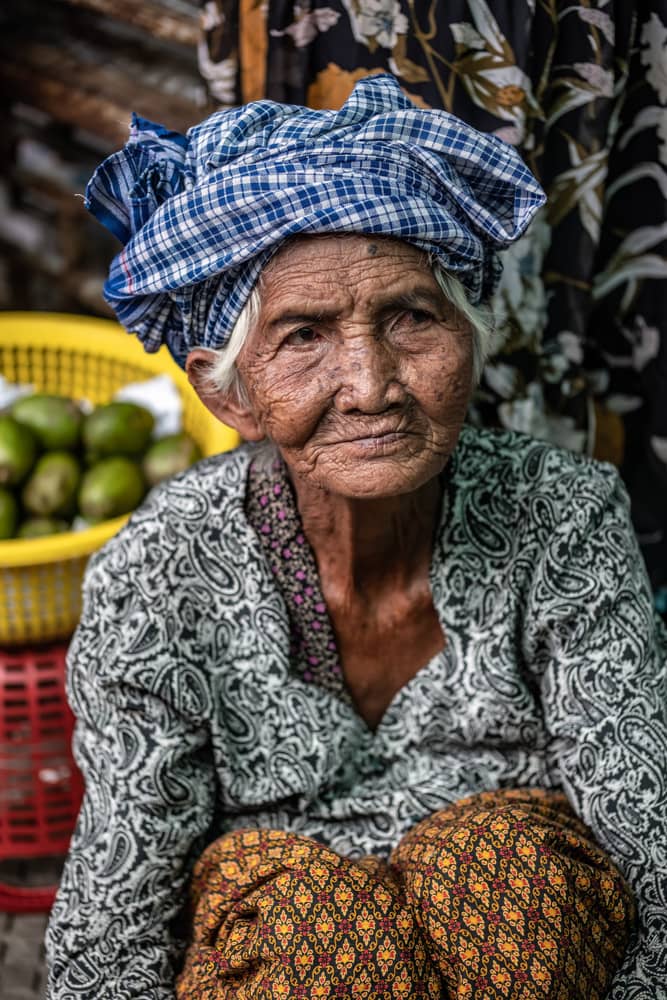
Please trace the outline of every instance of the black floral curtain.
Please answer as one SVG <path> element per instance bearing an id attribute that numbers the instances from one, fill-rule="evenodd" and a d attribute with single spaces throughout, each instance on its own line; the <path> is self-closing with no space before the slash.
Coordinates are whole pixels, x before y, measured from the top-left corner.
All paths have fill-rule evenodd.
<path id="1" fill-rule="evenodd" d="M 223 106 L 263 97 L 318 107 L 339 107 L 359 78 L 380 71 L 392 71 L 416 104 L 445 109 L 517 146 L 547 191 L 549 203 L 524 239 L 506 255 L 504 275 L 495 303 L 504 340 L 486 370 L 470 418 L 483 424 L 509 426 L 618 463 L 631 493 L 635 525 L 655 587 L 667 596 L 667 0 L 642 3 L 627 0 L 345 0 L 213 0 L 202 5 L 203 36 L 200 65 L 213 97 Z"/>

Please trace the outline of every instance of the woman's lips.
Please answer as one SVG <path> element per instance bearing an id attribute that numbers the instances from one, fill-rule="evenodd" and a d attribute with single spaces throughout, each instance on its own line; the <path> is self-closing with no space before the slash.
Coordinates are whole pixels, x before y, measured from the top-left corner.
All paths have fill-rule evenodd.
<path id="1" fill-rule="evenodd" d="M 395 417 L 391 419 L 380 419 L 363 421 L 361 419 L 347 423 L 341 423 L 337 429 L 340 439 L 349 441 L 354 440 L 376 439 L 396 435 L 405 435 L 409 423 L 405 418 L 399 421 Z"/>
<path id="2" fill-rule="evenodd" d="M 401 437 L 405 437 L 405 432 L 397 430 L 389 430 L 387 431 L 377 431 L 379 432 L 370 431 L 355 435 L 346 440 L 352 441 L 375 440 Z"/>
<path id="3" fill-rule="evenodd" d="M 405 432 L 393 430 L 379 433 L 366 433 L 362 435 L 340 440 L 338 443 L 353 451 L 358 451 L 365 454 L 373 453 L 385 455 L 401 449 L 409 435 Z"/>

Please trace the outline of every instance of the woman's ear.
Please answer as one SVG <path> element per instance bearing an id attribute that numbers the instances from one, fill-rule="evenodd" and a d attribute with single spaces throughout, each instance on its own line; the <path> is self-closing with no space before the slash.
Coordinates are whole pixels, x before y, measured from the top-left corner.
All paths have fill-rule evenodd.
<path id="1" fill-rule="evenodd" d="M 190 383 L 205 406 L 222 422 L 236 430 L 245 441 L 258 441 L 264 439 L 266 435 L 249 402 L 240 399 L 234 388 L 226 391 L 213 391 L 209 383 L 211 363 L 209 351 L 201 348 L 195 348 L 188 355 L 186 362 L 186 372 Z"/>

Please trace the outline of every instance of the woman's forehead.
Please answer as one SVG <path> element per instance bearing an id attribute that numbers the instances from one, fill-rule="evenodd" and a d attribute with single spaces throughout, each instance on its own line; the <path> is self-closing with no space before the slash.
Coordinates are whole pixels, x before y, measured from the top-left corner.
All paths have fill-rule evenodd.
<path id="1" fill-rule="evenodd" d="M 430 271 L 427 252 L 404 241 L 387 237 L 358 234 L 328 234 L 303 236 L 291 239 L 280 248 L 267 265 L 263 273 L 263 278 L 270 275 L 276 269 L 284 270 L 291 267 L 299 267 L 315 272 L 320 267 L 345 265 L 352 261 L 357 262 L 367 257 L 401 261 Z"/>
<path id="2" fill-rule="evenodd" d="M 437 296 L 441 295 L 426 254 L 417 248 L 403 242 L 362 236 L 334 236 L 296 240 L 286 247 L 270 262 L 262 276 L 259 287 L 262 310 L 265 315 L 284 304 L 335 300 L 342 307 L 346 301 L 363 301 L 371 305 L 393 294 L 407 295 L 419 287 Z"/>

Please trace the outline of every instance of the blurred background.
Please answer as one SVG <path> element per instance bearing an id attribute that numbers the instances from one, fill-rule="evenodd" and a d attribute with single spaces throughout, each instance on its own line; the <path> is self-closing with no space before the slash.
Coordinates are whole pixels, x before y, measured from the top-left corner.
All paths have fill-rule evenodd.
<path id="1" fill-rule="evenodd" d="M 116 241 L 86 213 L 81 196 L 89 177 L 100 160 L 125 142 L 131 109 L 183 131 L 214 109 L 198 70 L 199 9 L 195 0 L 167 0 L 146 3 L 118 0 L 8 0 L 0 16 L 0 78 L 5 95 L 2 128 L 2 161 L 5 167 L 0 198 L 0 304 L 2 308 L 89 312 L 104 316 L 113 315 L 102 298 L 102 287 L 109 261 L 118 248 Z"/>

